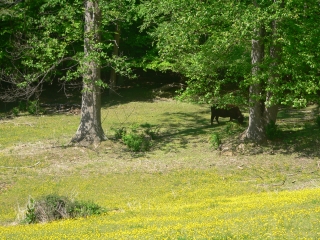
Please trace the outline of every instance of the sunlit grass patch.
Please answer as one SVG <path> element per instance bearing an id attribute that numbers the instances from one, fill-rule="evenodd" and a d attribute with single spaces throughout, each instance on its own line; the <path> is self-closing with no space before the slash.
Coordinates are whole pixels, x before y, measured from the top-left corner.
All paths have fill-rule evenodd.
<path id="1" fill-rule="evenodd" d="M 107 194 L 98 193 L 96 197 L 106 204 L 117 203 L 118 208 L 103 216 L 72 220 L 67 220 L 41 225 L 0 227 L 0 237 L 16 239 L 36 239 L 42 235 L 42 239 L 82 239 L 86 238 L 95 239 L 176 239 L 180 238 L 191 239 L 225 238 L 238 239 L 279 239 L 283 238 L 296 239 L 304 237 L 312 239 L 319 237 L 320 229 L 318 222 L 320 215 L 319 197 L 320 189 L 308 189 L 296 191 L 270 192 L 259 192 L 244 193 L 246 186 L 235 184 L 231 179 L 227 181 L 213 173 L 206 172 L 202 175 L 198 172 L 188 171 L 162 176 L 145 176 L 147 181 L 137 182 L 138 176 L 132 177 L 133 183 L 124 180 L 126 176 L 121 176 L 123 188 L 120 195 L 111 191 Z M 101 178 L 102 188 L 107 187 L 103 182 L 109 178 Z M 128 192 L 128 187 L 135 186 L 132 192 Z M 140 192 L 144 188 L 149 188 L 147 192 Z M 113 183 L 113 187 L 121 185 Z M 105 200 L 101 198 L 104 194 Z"/>
<path id="2" fill-rule="evenodd" d="M 0 149 L 2 148 L 9 147 L 15 145 L 22 145 L 28 143 L 32 143 L 42 141 L 55 140 L 53 141 L 59 142 L 61 139 L 63 143 L 66 141 L 65 139 L 71 138 L 75 128 L 79 122 L 79 116 L 52 115 L 54 116 L 39 115 L 41 116 L 23 116 L 8 120 L 4 120 L 0 121 Z"/>
<path id="3" fill-rule="evenodd" d="M 319 151 L 314 146 L 319 142 L 318 129 L 298 118 L 290 119 L 294 125 L 286 124 L 287 117 L 277 122 L 283 133 L 282 139 L 254 154 L 244 153 L 228 156 L 211 148 L 210 139 L 211 134 L 219 134 L 223 143 L 235 138 L 247 127 L 224 118 L 219 125 L 210 126 L 210 111 L 208 107 L 167 100 L 151 102 L 131 102 L 121 103 L 102 109 L 103 127 L 108 137 L 115 134 L 114 129 L 129 128 L 134 125 L 145 129 L 149 126 L 156 126 L 157 133 L 149 152 L 135 154 L 128 151 L 124 145 L 112 139 L 91 148 L 83 148 L 75 146 L 67 146 L 78 126 L 80 116 L 53 115 L 49 116 L 22 116 L 0 122 L 0 213 L 0 239 L 257 239 L 318 239 L 320 230 L 318 225 L 320 200 L 319 183 Z M 19 223 L 17 216 L 25 207 L 29 197 L 36 198 L 49 194 L 57 194 L 84 201 L 92 201 L 111 211 L 102 216 L 66 220 L 42 224 L 10 226 Z M 293 152 L 294 146 L 300 146 L 301 151 Z"/>

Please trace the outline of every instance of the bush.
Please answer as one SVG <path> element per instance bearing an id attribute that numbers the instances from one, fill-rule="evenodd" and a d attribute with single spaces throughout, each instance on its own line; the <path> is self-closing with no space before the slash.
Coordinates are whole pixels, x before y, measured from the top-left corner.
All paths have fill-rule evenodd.
<path id="1" fill-rule="evenodd" d="M 27 102 L 23 101 L 19 101 L 19 106 L 18 107 L 20 111 L 26 111 L 27 109 Z"/>
<path id="2" fill-rule="evenodd" d="M 132 151 L 136 152 L 147 151 L 149 150 L 152 144 L 151 141 L 157 137 L 159 133 L 159 128 L 146 123 L 147 124 L 138 125 L 132 125 L 128 131 L 125 127 L 114 129 L 113 130 L 115 133 L 115 139 L 121 139 L 126 146 Z"/>
<path id="3" fill-rule="evenodd" d="M 18 115 L 20 111 L 18 107 L 14 107 L 12 110 L 12 112 L 14 116 L 18 116 Z"/>
<path id="4" fill-rule="evenodd" d="M 106 211 L 98 205 L 92 202 L 77 202 L 77 201 L 70 205 L 69 213 L 70 217 L 74 218 L 77 217 L 84 217 L 92 215 L 99 215 Z"/>
<path id="5" fill-rule="evenodd" d="M 123 128 L 112 129 L 115 133 L 115 139 L 120 140 L 118 139 L 122 139 L 122 138 L 126 133 L 127 132 L 125 127 L 121 127 Z"/>
<path id="6" fill-rule="evenodd" d="M 281 136 L 281 132 L 278 128 L 278 127 L 275 123 L 274 121 L 271 121 L 267 124 L 266 129 L 266 133 L 267 137 L 269 140 L 273 140 Z"/>
<path id="7" fill-rule="evenodd" d="M 133 132 L 131 133 L 130 133 L 123 135 L 122 139 L 124 143 L 128 146 L 129 149 L 135 152 L 144 151 L 150 150 L 149 149 L 151 145 L 150 139 L 142 134 L 138 134 Z"/>
<path id="8" fill-rule="evenodd" d="M 89 202 L 85 202 L 71 201 L 66 197 L 53 194 L 42 197 L 37 200 L 30 198 L 27 207 L 25 217 L 23 221 L 24 222 L 29 224 L 34 223 L 44 222 L 48 222 L 61 219 L 70 218 L 80 217 L 84 217 L 92 215 L 98 215 L 107 211 L 95 203 Z"/>
<path id="9" fill-rule="evenodd" d="M 34 101 L 28 101 L 27 105 L 27 109 L 28 113 L 32 114 L 33 115 L 37 115 L 41 110 L 39 104 L 40 103 L 36 100 Z"/>
<path id="10" fill-rule="evenodd" d="M 212 146 L 216 149 L 218 149 L 221 143 L 221 139 L 218 133 L 212 133 L 210 137 L 210 142 Z"/>

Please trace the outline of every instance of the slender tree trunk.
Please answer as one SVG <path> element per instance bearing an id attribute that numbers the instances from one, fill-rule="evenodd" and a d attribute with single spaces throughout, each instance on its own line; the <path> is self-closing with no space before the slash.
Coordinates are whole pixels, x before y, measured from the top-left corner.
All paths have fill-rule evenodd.
<path id="1" fill-rule="evenodd" d="M 89 145 L 106 139 L 104 132 L 101 125 L 101 94 L 100 87 L 95 83 L 101 79 L 101 71 L 99 57 L 96 44 L 100 43 L 100 34 L 99 30 L 100 22 L 100 12 L 97 1 L 91 0 L 87 0 L 85 3 L 85 8 L 84 53 L 85 53 L 83 67 L 83 88 L 82 97 L 81 118 L 79 127 L 72 141 L 81 145 Z"/>
<path id="2" fill-rule="evenodd" d="M 271 68 L 271 72 L 270 77 L 268 83 L 270 85 L 275 85 L 276 83 L 275 79 L 279 77 L 279 75 L 277 72 L 277 67 L 279 63 L 280 59 L 281 48 L 277 42 L 277 37 L 278 39 L 277 32 L 277 20 L 273 20 L 271 24 L 272 30 L 272 43 L 270 47 L 270 58 L 272 59 Z M 270 123 L 271 121 L 275 123 L 276 123 L 278 110 L 279 107 L 277 103 L 273 103 L 272 105 L 266 107 L 265 112 L 265 118 L 266 124 Z M 266 97 L 266 101 L 268 102 L 272 102 L 272 99 L 273 95 L 271 91 L 268 91 Z"/>
<path id="3" fill-rule="evenodd" d="M 260 143 L 266 141 L 265 125 L 264 118 L 264 105 L 262 97 L 262 84 L 259 79 L 260 67 L 259 65 L 261 64 L 264 58 L 264 45 L 263 41 L 264 33 L 264 29 L 265 28 L 261 27 L 256 30 L 256 39 L 252 39 L 252 50 L 251 54 L 252 64 L 252 76 L 255 82 L 250 86 L 249 93 L 249 102 L 250 106 L 249 111 L 249 125 L 247 129 L 244 134 L 245 138 L 251 141 Z"/>
<path id="4" fill-rule="evenodd" d="M 120 35 L 120 26 L 117 22 L 116 24 L 115 35 L 114 34 L 115 39 L 113 51 L 113 56 L 116 56 L 116 58 L 119 54 Z M 109 94 L 111 95 L 115 93 L 115 88 L 117 84 L 117 75 L 115 69 L 112 68 L 111 70 L 110 79 L 109 90 Z"/>

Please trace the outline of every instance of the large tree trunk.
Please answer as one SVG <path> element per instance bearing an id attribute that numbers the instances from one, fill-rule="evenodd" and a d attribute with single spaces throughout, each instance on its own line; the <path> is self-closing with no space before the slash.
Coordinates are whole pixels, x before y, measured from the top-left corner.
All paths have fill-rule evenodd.
<path id="1" fill-rule="evenodd" d="M 120 27 L 119 23 L 116 23 L 116 27 L 114 37 L 115 37 L 114 42 L 113 52 L 113 56 L 118 57 L 119 53 L 120 35 Z M 109 94 L 111 95 L 115 93 L 115 89 L 117 85 L 117 75 L 115 69 L 111 68 L 110 80 L 109 87 Z"/>
<path id="2" fill-rule="evenodd" d="M 252 39 L 252 50 L 251 54 L 252 62 L 252 76 L 255 82 L 250 86 L 249 93 L 249 105 L 250 103 L 249 112 L 249 125 L 247 129 L 244 134 L 244 138 L 254 142 L 260 143 L 266 141 L 265 125 L 264 116 L 264 102 L 262 96 L 262 84 L 259 79 L 260 65 L 264 58 L 264 45 L 263 41 L 264 33 L 265 32 L 263 27 L 256 30 L 256 39 Z"/>
<path id="3" fill-rule="evenodd" d="M 101 125 L 101 94 L 100 87 L 96 84 L 101 78 L 101 71 L 99 57 L 96 44 L 100 43 L 100 34 L 99 30 L 100 22 L 100 12 L 97 1 L 89 0 L 85 2 L 85 9 L 84 54 L 85 52 L 83 67 L 83 89 L 82 96 L 81 119 L 79 127 L 72 141 L 81 145 L 89 145 L 106 139 L 104 132 Z"/>

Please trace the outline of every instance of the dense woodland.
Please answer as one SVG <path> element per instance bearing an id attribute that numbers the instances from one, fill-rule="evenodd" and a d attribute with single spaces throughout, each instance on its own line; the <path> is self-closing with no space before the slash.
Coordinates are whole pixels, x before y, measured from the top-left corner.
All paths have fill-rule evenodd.
<path id="1" fill-rule="evenodd" d="M 305 107 L 309 102 L 318 103 L 320 93 L 320 0 L 276 0 L 272 1 L 256 0 L 249 1 L 149 0 L 144 1 L 126 0 L 107 1 L 103 0 L 1 0 L 0 5 L 0 75 L 1 103 L 22 100 L 30 101 L 38 99 L 44 85 L 54 81 L 65 83 L 82 82 L 81 122 L 72 140 L 75 143 L 85 144 L 106 140 L 101 124 L 101 89 L 110 89 L 110 93 L 116 91 L 117 81 L 120 77 L 140 79 L 135 74 L 138 69 L 178 73 L 186 82 L 186 86 L 179 94 L 179 100 L 216 105 L 223 107 L 227 104 L 234 104 L 249 107 L 249 125 L 241 137 L 258 143 L 266 140 L 266 125 L 276 122 L 279 106 L 285 105 L 300 108 Z"/>

